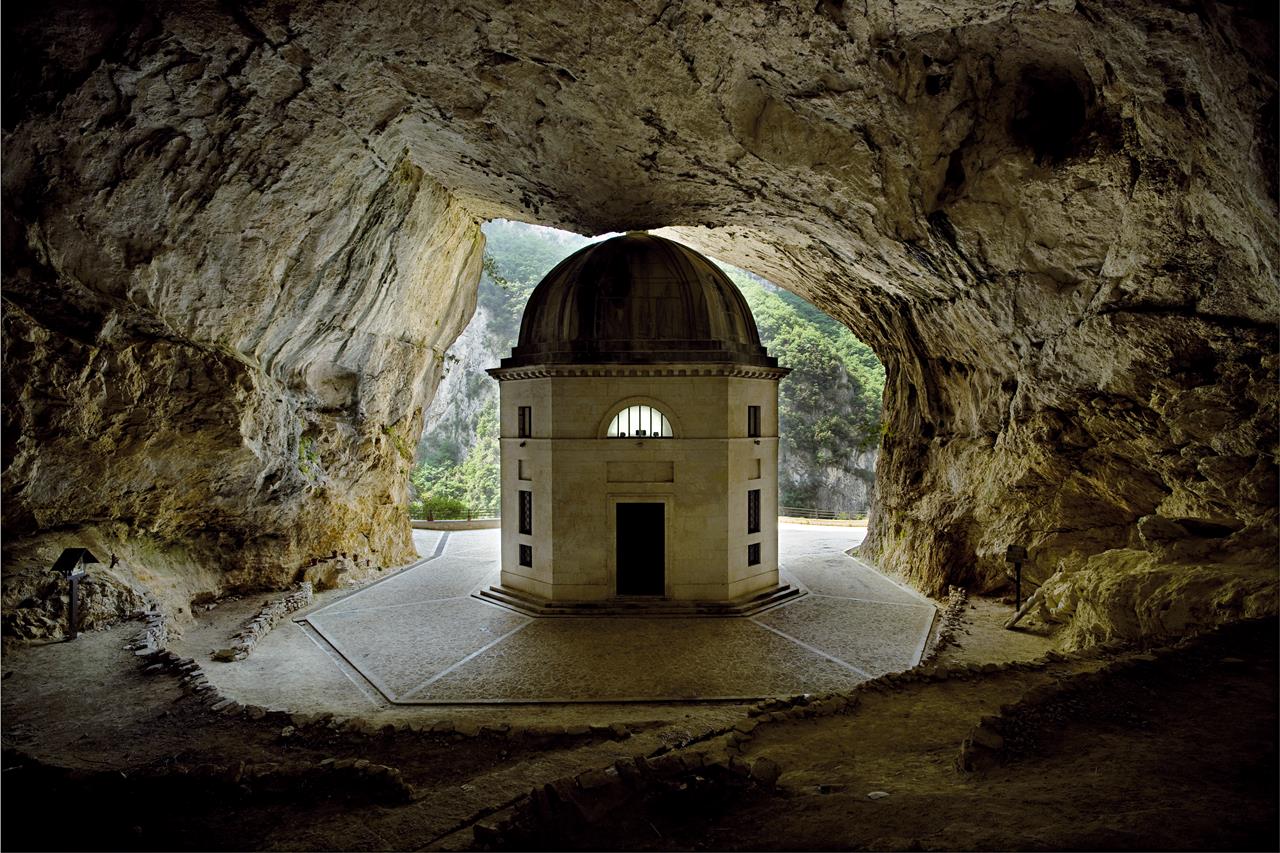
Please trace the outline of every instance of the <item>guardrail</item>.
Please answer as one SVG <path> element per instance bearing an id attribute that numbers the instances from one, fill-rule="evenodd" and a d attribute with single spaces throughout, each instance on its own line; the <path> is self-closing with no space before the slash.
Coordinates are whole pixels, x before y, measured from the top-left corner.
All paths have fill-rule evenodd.
<path id="1" fill-rule="evenodd" d="M 778 510 L 779 516 L 799 518 L 834 520 L 846 520 L 866 517 L 865 511 L 842 511 L 795 507 L 780 506 Z"/>
<path id="2" fill-rule="evenodd" d="M 457 520 L 487 520 L 500 518 L 500 505 L 486 508 L 472 509 L 468 508 L 465 513 L 453 513 L 439 514 L 431 512 L 426 512 L 426 518 L 417 520 L 434 521 Z"/>
<path id="3" fill-rule="evenodd" d="M 777 509 L 779 516 L 826 520 L 852 520 L 866 517 L 866 511 L 843 511 L 781 506 Z M 500 505 L 476 509 L 469 509 L 464 513 L 439 514 L 428 512 L 425 518 L 416 520 L 434 521 L 455 520 L 484 520 L 501 518 Z"/>

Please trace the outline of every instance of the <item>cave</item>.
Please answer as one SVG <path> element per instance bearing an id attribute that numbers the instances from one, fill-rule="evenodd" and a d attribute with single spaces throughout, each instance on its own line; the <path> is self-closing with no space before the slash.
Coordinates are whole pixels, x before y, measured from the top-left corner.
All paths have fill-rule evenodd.
<path id="1" fill-rule="evenodd" d="M 451 345 L 473 312 L 485 252 L 481 224 L 500 217 L 591 234 L 650 229 L 786 287 L 837 319 L 873 348 L 887 370 L 884 421 L 870 526 L 857 556 L 935 600 L 1007 592 L 1009 545 L 1027 549 L 1023 573 L 1061 658 L 1169 648 L 1274 709 L 1274 675 L 1231 642 L 1261 654 L 1276 645 L 1277 531 L 1277 27 L 1274 7 L 1252 2 L 888 3 L 612 3 L 590 14 L 567 4 L 365 2 L 343 13 L 320 3 L 107 3 L 82 0 L 14 10 L 3 22 L 3 615 L 7 657 L 15 661 L 64 635 L 64 592 L 48 570 L 65 547 L 86 547 L 101 560 L 85 584 L 81 646 L 140 617 L 198 636 L 198 615 L 229 597 L 334 590 L 376 579 L 418 559 L 406 507 L 411 454 Z M 25 751 L 28 779 L 68 792 L 107 782 L 70 777 Z M 768 789 L 778 778 L 762 756 L 744 777 L 730 760 L 723 778 Z M 1274 777 L 1274 738 L 1252 743 L 1250 779 Z M 1066 835 L 1064 843 L 1141 847 L 1159 836 Z M 1166 657 L 1151 656 L 1091 679 L 1143 679 Z M 980 725 L 964 740 L 969 770 L 995 737 Z M 567 793 L 528 799 L 542 826 Z M 1189 836 L 1210 847 L 1258 840 L 1205 831 Z M 194 775 L 166 795 L 199 797 L 205 788 Z M 911 833 L 862 839 L 909 847 Z M 476 839 L 499 842 L 476 818 Z"/>

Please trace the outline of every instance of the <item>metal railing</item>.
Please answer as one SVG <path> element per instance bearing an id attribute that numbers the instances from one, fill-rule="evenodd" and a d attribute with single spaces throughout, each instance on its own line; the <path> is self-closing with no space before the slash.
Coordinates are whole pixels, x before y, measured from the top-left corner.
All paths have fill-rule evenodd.
<path id="1" fill-rule="evenodd" d="M 827 510 L 808 508 L 780 506 L 778 510 L 779 516 L 798 518 L 836 520 L 847 520 L 866 517 L 865 509 L 861 511 Z"/>
<path id="2" fill-rule="evenodd" d="M 500 504 L 489 507 L 479 508 L 467 508 L 464 512 L 448 513 L 438 513 L 431 511 L 425 512 L 426 518 L 417 520 L 435 521 L 452 520 L 471 520 L 494 519 L 500 518 Z"/>
<path id="3" fill-rule="evenodd" d="M 802 518 L 820 520 L 852 520 L 866 518 L 866 511 L 827 510 L 810 508 L 779 506 L 777 514 L 781 517 Z M 500 504 L 489 507 L 479 508 L 467 508 L 465 512 L 449 513 L 444 514 L 428 511 L 422 520 L 430 521 L 445 520 L 476 520 L 501 518 Z"/>

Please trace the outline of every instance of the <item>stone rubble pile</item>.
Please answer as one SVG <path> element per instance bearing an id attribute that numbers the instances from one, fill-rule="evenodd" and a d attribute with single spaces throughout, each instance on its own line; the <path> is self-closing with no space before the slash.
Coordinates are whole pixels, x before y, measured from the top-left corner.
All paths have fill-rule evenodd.
<path id="1" fill-rule="evenodd" d="M 378 724 L 363 718 L 336 717 L 331 714 L 292 714 L 289 719 L 296 729 L 319 725 L 350 734 L 369 736 L 411 733 L 442 736 L 457 740 L 480 737 L 543 741 L 557 739 L 600 738 L 621 741 L 632 736 L 633 730 L 624 723 L 567 725 L 545 724 L 517 725 L 502 722 L 484 724 L 446 719 L 433 721 L 423 720 Z M 249 706 L 251 715 L 256 706 Z"/>
<path id="2" fill-rule="evenodd" d="M 263 607 L 234 636 L 231 646 L 212 651 L 212 660 L 226 662 L 243 660 L 250 654 L 260 639 L 272 630 L 278 623 L 289 615 L 309 605 L 313 598 L 313 587 L 309 581 L 303 581 L 297 589 L 280 598 L 265 602 Z"/>
<path id="3" fill-rule="evenodd" d="M 191 658 L 185 658 L 175 652 L 161 649 L 155 650 L 144 648 L 135 652 L 144 660 L 143 673 L 147 675 L 170 674 L 177 677 L 181 686 L 188 692 L 209 699 L 216 697 L 221 699 L 197 662 Z"/>
<path id="4" fill-rule="evenodd" d="M 947 602 L 939 618 L 939 628 L 933 643 L 921 660 L 919 665 L 926 665 L 935 660 L 939 653 L 949 646 L 955 643 L 955 635 L 962 621 L 965 608 L 967 604 L 967 592 L 963 587 L 951 586 L 948 591 Z"/>
<path id="5" fill-rule="evenodd" d="M 143 630 L 138 633 L 133 640 L 126 648 L 141 657 L 148 657 L 163 651 L 169 638 L 169 623 L 167 618 L 154 606 L 139 613 L 146 623 Z"/>

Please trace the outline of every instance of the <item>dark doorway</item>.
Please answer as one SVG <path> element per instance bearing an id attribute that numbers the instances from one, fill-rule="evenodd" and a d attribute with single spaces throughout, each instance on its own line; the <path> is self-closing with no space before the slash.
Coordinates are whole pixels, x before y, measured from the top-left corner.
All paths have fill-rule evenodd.
<path id="1" fill-rule="evenodd" d="M 616 539 L 617 595 L 663 595 L 665 580 L 665 541 L 664 504 L 653 502 L 639 503 L 617 503 L 616 508 Z"/>

